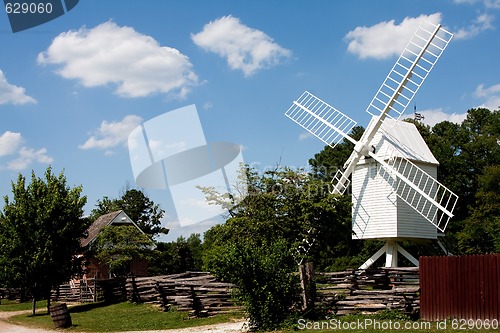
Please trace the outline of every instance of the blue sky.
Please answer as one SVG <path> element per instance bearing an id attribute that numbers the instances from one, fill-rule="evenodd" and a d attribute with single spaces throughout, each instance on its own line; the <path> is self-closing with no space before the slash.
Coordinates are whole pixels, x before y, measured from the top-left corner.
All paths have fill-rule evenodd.
<path id="1" fill-rule="evenodd" d="M 365 109 L 420 22 L 425 19 L 439 23 L 455 37 L 412 102 L 431 125 L 444 119 L 460 122 L 468 109 L 480 106 L 496 109 L 500 107 L 500 0 L 318 1 L 295 0 L 287 1 L 180 1 L 82 0 L 73 10 L 48 23 L 22 32 L 12 33 L 6 13 L 0 13 L 0 195 L 8 195 L 19 173 L 29 176 L 32 169 L 40 176 L 49 164 L 57 173 L 64 169 L 70 186 L 82 184 L 88 199 L 87 214 L 102 196 L 118 197 L 126 185 L 135 186 L 127 145 L 128 134 L 140 124 L 166 112 L 192 104 L 196 105 L 206 140 L 210 142 L 225 141 L 241 145 L 245 162 L 263 170 L 278 163 L 296 168 L 307 166 L 308 160 L 324 146 L 283 115 L 293 101 L 306 89 L 365 126 L 370 118 Z M 147 190 L 148 195 L 166 210 L 165 225 L 172 230 L 166 240 L 206 230 L 213 221 L 180 228 L 170 210 L 172 203 L 165 191 Z"/>

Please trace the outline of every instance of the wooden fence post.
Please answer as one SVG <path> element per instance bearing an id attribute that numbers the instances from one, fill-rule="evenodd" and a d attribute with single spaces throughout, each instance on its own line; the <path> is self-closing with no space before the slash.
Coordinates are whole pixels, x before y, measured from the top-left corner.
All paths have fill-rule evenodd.
<path id="1" fill-rule="evenodd" d="M 308 263 L 303 263 L 299 265 L 299 270 L 301 283 L 302 293 L 302 311 L 306 312 L 314 308 L 314 304 L 316 292 L 315 288 L 314 277 L 314 267 L 312 262 L 306 262 Z"/>

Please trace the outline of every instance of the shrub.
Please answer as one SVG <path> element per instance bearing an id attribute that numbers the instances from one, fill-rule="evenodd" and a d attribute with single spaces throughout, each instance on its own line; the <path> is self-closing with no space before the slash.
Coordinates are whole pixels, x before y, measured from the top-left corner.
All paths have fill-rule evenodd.
<path id="1" fill-rule="evenodd" d="M 278 240 L 271 243 L 256 244 L 252 242 L 235 242 L 222 247 L 213 248 L 208 258 L 208 265 L 212 273 L 221 280 L 233 283 L 237 286 L 236 296 L 244 306 L 249 317 L 251 329 L 258 329 L 271 330 L 279 327 L 293 314 L 291 310 L 298 300 L 300 288 L 298 276 L 294 272 L 296 265 L 285 241 Z"/>

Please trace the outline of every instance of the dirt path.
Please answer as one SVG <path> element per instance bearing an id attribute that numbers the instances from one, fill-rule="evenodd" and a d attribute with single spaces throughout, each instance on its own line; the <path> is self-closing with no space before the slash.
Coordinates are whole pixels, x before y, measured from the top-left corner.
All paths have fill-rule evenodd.
<path id="1" fill-rule="evenodd" d="M 179 329 L 163 330 L 145 331 L 137 332 L 139 331 L 120 332 L 123 333 L 239 333 L 248 331 L 244 327 L 245 322 L 236 322 L 232 323 L 226 323 L 218 324 L 203 326 L 194 327 Z"/>
<path id="2" fill-rule="evenodd" d="M 29 313 L 31 311 L 0 311 L 0 333 L 55 333 L 52 331 L 41 329 L 29 328 L 9 323 L 4 320 L 10 317 L 16 315 L 25 313 Z"/>
<path id="3" fill-rule="evenodd" d="M 245 332 L 243 321 L 238 321 L 236 322 L 226 323 L 203 326 L 180 329 L 163 330 L 145 331 L 139 331 L 119 332 L 122 333 L 236 333 Z M 52 330 L 38 329 L 21 326 L 9 323 L 5 321 L 8 317 L 23 313 L 27 313 L 30 311 L 20 311 L 6 312 L 0 311 L 0 333 L 53 333 L 58 331 Z"/>

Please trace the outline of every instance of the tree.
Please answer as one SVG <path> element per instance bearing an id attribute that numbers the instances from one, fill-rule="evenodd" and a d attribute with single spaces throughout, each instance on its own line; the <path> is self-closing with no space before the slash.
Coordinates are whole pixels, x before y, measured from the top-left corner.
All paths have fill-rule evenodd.
<path id="1" fill-rule="evenodd" d="M 268 243 L 248 242 L 243 241 L 227 244 L 222 251 L 213 251 L 209 264 L 212 273 L 220 279 L 234 284 L 238 287 L 236 296 L 244 305 L 249 317 L 249 324 L 251 329 L 272 330 L 279 328 L 280 324 L 287 319 L 293 306 L 298 302 L 299 288 L 298 274 L 292 274 L 296 267 L 292 253 L 286 241 L 281 238 L 277 238 Z"/>
<path id="2" fill-rule="evenodd" d="M 479 189 L 476 194 L 475 199 L 475 205 L 472 207 L 470 216 L 464 222 L 463 229 L 457 235 L 458 240 L 461 251 L 468 254 L 493 253 L 500 253 L 500 186 L 500 164 L 494 166 L 486 167 L 482 175 L 479 176 Z"/>
<path id="3" fill-rule="evenodd" d="M 155 243 L 144 233 L 133 226 L 114 226 L 110 225 L 102 229 L 90 246 L 88 254 L 96 257 L 99 261 L 108 265 L 111 276 L 126 276 L 129 272 L 130 264 L 133 260 L 146 257 L 150 252 Z"/>
<path id="4" fill-rule="evenodd" d="M 19 174 L 17 182 L 12 184 L 13 197 L 10 201 L 8 196 L 4 196 L 5 204 L 3 211 L 0 215 L 0 259 L 2 263 L 0 274 L 2 279 L 11 287 L 16 287 L 29 293 L 33 298 L 33 315 L 36 301 L 42 297 L 48 300 L 47 308 L 50 312 L 50 293 L 52 288 L 64 282 L 69 280 L 74 271 L 73 256 L 80 250 L 80 239 L 84 237 L 84 233 L 88 226 L 88 221 L 83 218 L 83 208 L 86 202 L 86 196 L 81 197 L 82 186 L 71 188 L 66 185 L 66 178 L 62 171 L 58 176 L 54 175 L 50 167 L 45 171 L 45 179 L 37 178 L 33 170 L 31 177 L 31 184 L 26 184 L 26 178 Z"/>
<path id="5" fill-rule="evenodd" d="M 189 271 L 201 271 L 203 266 L 202 260 L 203 246 L 200 236 L 200 234 L 192 234 L 186 239 L 181 236 L 175 241 L 166 243 L 167 242 L 158 242 L 155 249 L 151 255 L 151 258 L 149 262 L 149 273 L 152 275 L 157 275 L 174 274 Z"/>
<path id="6" fill-rule="evenodd" d="M 479 213 L 486 197 L 482 195 L 484 179 L 500 162 L 500 111 L 492 111 L 482 108 L 468 110 L 466 119 L 460 124 L 456 124 L 445 121 L 437 124 L 433 127 L 427 141 L 430 149 L 440 163 L 438 171 L 438 180 L 457 194 L 459 198 L 454 213 L 454 218 L 450 221 L 444 240 L 446 247 L 454 253 L 482 253 L 491 251 L 491 246 L 482 241 L 491 238 L 484 234 L 487 230 L 480 227 L 485 221 L 481 220 Z"/>
<path id="7" fill-rule="evenodd" d="M 168 234 L 168 229 L 161 226 L 161 220 L 165 212 L 161 209 L 159 205 L 150 200 L 141 190 L 135 189 L 129 189 L 118 199 L 110 199 L 105 196 L 102 200 L 98 200 L 96 207 L 91 211 L 90 218 L 93 220 L 104 214 L 119 210 L 123 210 L 139 227 L 142 231 L 152 237 L 153 237 L 161 233 Z"/>
<path id="8" fill-rule="evenodd" d="M 332 262 L 332 256 L 348 253 L 351 245 L 350 202 L 347 197 L 330 194 L 329 183 L 316 179 L 306 172 L 292 170 L 286 167 L 268 171 L 260 175 L 255 170 L 247 168 L 248 194 L 237 206 L 233 207 L 229 218 L 224 225 L 218 225 L 205 232 L 205 247 L 210 248 L 212 244 L 238 242 L 259 239 L 271 242 L 275 238 L 283 238 L 294 251 L 300 247 L 306 245 L 303 240 L 315 241 L 316 245 L 308 253 L 308 260 L 314 260 L 319 268 L 327 268 Z M 218 194 L 212 189 L 205 189 L 208 193 L 206 198 L 217 198 L 225 194 Z"/>
<path id="9" fill-rule="evenodd" d="M 329 146 L 325 146 L 322 151 L 314 155 L 314 158 L 309 159 L 309 163 L 315 176 L 326 181 L 331 181 L 337 170 L 341 168 L 347 160 L 354 148 L 354 144 L 345 139 L 333 148 Z M 357 126 L 352 129 L 350 136 L 355 140 L 359 140 L 364 132 L 364 128 L 360 126 Z"/>
<path id="10" fill-rule="evenodd" d="M 259 328 L 275 329 L 290 313 L 290 308 L 296 300 L 297 293 L 296 276 L 297 265 L 303 258 L 314 261 L 320 269 L 330 265 L 332 256 L 348 251 L 348 242 L 351 237 L 350 214 L 350 202 L 344 197 L 330 194 L 327 183 L 313 177 L 306 172 L 277 167 L 260 175 L 254 170 L 247 167 L 248 194 L 239 204 L 231 208 L 230 215 L 225 224 L 214 226 L 205 233 L 204 267 L 214 273 L 218 278 L 235 283 L 241 292 L 239 296 L 250 316 L 252 324 Z M 224 201 L 224 194 L 217 193 L 213 188 L 204 189 L 207 197 L 217 203 Z M 315 245 L 308 252 L 300 251 L 301 247 L 308 248 L 306 241 Z"/>

